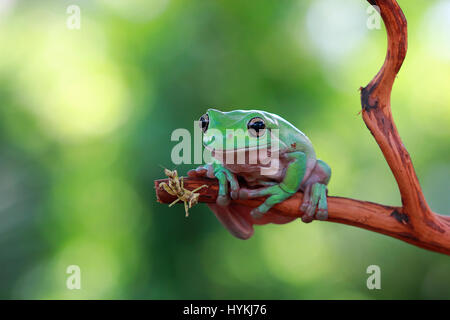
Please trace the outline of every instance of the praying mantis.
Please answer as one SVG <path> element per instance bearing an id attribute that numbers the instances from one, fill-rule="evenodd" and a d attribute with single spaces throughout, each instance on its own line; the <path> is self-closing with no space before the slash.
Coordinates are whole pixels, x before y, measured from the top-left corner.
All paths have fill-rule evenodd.
<path id="1" fill-rule="evenodd" d="M 207 185 L 203 185 L 193 190 L 192 191 L 184 188 L 183 177 L 179 178 L 178 175 L 177 170 L 172 171 L 165 168 L 164 172 L 169 179 L 169 183 L 162 182 L 159 186 L 165 190 L 169 194 L 177 197 L 176 200 L 169 204 L 169 208 L 179 201 L 184 202 L 186 217 L 190 216 L 189 215 L 188 209 L 194 205 L 198 203 L 198 199 L 200 194 L 195 192 L 203 188 L 208 187 Z"/>

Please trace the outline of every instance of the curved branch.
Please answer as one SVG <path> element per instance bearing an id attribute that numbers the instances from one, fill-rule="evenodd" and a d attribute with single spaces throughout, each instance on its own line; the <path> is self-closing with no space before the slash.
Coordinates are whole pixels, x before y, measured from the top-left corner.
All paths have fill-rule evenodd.
<path id="1" fill-rule="evenodd" d="M 329 217 L 327 221 L 350 225 L 380 233 L 396 238 L 426 249 L 450 255 L 450 243 L 445 243 L 445 239 L 436 239 L 436 242 L 426 242 L 416 237 L 413 231 L 408 224 L 408 219 L 400 207 L 386 206 L 374 203 L 346 198 L 338 197 L 328 197 L 328 201 Z M 217 180 L 202 178 L 191 178 L 184 178 L 184 188 L 192 190 L 206 184 L 208 188 L 199 190 L 199 202 L 206 203 L 215 203 L 218 192 L 218 185 Z M 299 192 L 290 198 L 274 206 L 274 210 L 283 216 L 296 217 L 300 218 L 303 214 L 299 209 L 303 199 L 303 193 Z M 158 202 L 167 204 L 172 202 L 177 199 L 159 187 L 160 183 L 164 182 L 168 183 L 168 179 L 155 180 L 156 195 Z M 247 200 L 234 200 L 232 201 L 253 208 L 262 204 L 264 198 Z M 448 223 L 450 228 L 450 220 Z"/>
<path id="2" fill-rule="evenodd" d="M 450 245 L 450 229 L 446 223 L 447 219 L 433 213 L 427 204 L 408 152 L 403 144 L 392 117 L 390 101 L 392 87 L 397 74 L 401 67 L 407 51 L 407 24 L 406 19 L 401 9 L 395 0 L 368 0 L 372 5 L 376 5 L 380 8 L 380 12 L 386 27 L 388 39 L 388 47 L 385 61 L 381 69 L 378 73 L 366 87 L 361 89 L 362 116 L 365 123 L 377 142 L 397 182 L 402 201 L 402 210 L 408 219 L 408 225 L 413 231 L 416 237 L 429 241 L 433 241 L 438 237 L 445 237 Z"/>
<path id="3" fill-rule="evenodd" d="M 450 255 L 450 217 L 433 213 L 426 202 L 409 154 L 403 144 L 392 117 L 390 102 L 391 91 L 395 78 L 401 67 L 407 51 L 407 25 L 406 20 L 401 9 L 395 0 L 367 0 L 370 4 L 378 6 L 387 30 L 388 44 L 386 59 L 381 69 L 369 84 L 361 90 L 362 117 L 366 125 L 374 137 L 382 152 L 397 182 L 402 200 L 402 207 L 386 206 L 369 202 L 337 197 L 328 197 L 329 215 L 329 221 L 351 225 L 387 235 L 426 249 Z M 186 188 L 191 190 L 207 183 L 210 187 L 199 191 L 200 195 L 199 202 L 215 202 L 218 190 L 217 181 L 208 179 L 186 178 L 184 182 Z M 294 217 L 300 217 L 304 214 L 299 210 L 303 197 L 302 193 L 298 193 L 273 208 L 277 214 Z M 169 203 L 176 199 L 159 188 L 159 184 L 165 180 L 156 180 L 155 184 L 158 201 L 165 203 Z M 264 198 L 249 200 L 233 200 L 248 207 L 255 207 L 261 204 Z"/>

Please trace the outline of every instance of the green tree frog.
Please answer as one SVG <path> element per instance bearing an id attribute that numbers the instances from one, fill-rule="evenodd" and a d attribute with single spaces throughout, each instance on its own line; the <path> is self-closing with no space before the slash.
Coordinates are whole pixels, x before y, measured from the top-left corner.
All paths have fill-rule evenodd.
<path id="1" fill-rule="evenodd" d="M 331 174 L 331 169 L 324 161 L 317 159 L 313 146 L 308 137 L 288 121 L 275 114 L 257 110 L 237 110 L 224 112 L 214 109 L 210 109 L 200 118 L 199 123 L 203 131 L 203 146 L 211 152 L 212 162 L 187 172 L 190 177 L 205 177 L 219 179 L 219 193 L 216 203 L 208 205 L 223 225 L 235 236 L 242 239 L 247 239 L 253 235 L 253 226 L 269 223 L 286 223 L 296 219 L 278 214 L 273 206 L 287 199 L 300 190 L 304 192 L 304 199 L 299 209 L 304 213 L 302 220 L 310 223 L 313 219 L 326 220 L 328 216 L 327 203 L 327 187 Z M 266 196 L 265 203 L 254 209 L 234 203 L 231 199 L 248 199 Z"/>

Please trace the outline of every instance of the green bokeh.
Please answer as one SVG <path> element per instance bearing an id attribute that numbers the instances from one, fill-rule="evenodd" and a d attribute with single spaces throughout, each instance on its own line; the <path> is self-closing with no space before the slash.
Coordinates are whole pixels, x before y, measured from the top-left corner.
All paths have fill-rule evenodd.
<path id="1" fill-rule="evenodd" d="M 367 84 L 383 63 L 386 47 L 385 29 L 369 29 L 366 25 L 368 4 L 362 0 L 317 0 L 313 1 L 165 0 L 26 1 L 0 0 L 0 81 L 0 298 L 52 299 L 200 299 L 240 299 L 244 298 L 293 299 L 411 299 L 450 298 L 450 257 L 420 249 L 389 237 L 338 224 L 316 222 L 306 225 L 296 221 L 283 226 L 271 225 L 256 228 L 254 237 L 246 241 L 233 238 L 203 204 L 193 208 L 187 220 L 181 206 L 169 208 L 156 202 L 152 181 L 163 176 L 161 166 L 173 168 L 170 155 L 175 143 L 169 138 L 174 129 L 185 128 L 193 132 L 193 123 L 209 106 L 221 109 L 256 108 L 276 113 L 288 119 L 310 137 L 319 156 L 334 169 L 328 192 L 333 194 L 399 206 L 400 200 L 395 181 L 377 145 L 358 114 L 360 107 L 358 88 Z M 409 51 L 392 93 L 393 114 L 404 143 L 409 151 L 431 208 L 444 214 L 450 213 L 448 199 L 450 172 L 450 30 L 450 1 L 399 1 L 409 22 Z M 366 289 L 366 267 L 379 264 L 382 274 L 382 290 Z M 81 268 L 82 290 L 66 289 L 66 267 L 77 264 Z M 68 6 L 74 4 L 81 8 L 81 30 L 66 28 Z M 184 175 L 193 165 L 178 165 L 178 171 Z"/>

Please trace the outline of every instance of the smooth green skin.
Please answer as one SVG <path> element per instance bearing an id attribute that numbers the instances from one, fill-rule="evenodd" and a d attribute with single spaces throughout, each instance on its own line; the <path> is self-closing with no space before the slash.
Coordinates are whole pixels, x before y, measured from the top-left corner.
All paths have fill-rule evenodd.
<path id="1" fill-rule="evenodd" d="M 203 143 L 205 147 L 210 148 L 227 150 L 227 145 L 231 146 L 231 150 L 235 148 L 239 149 L 256 147 L 259 141 L 259 147 L 270 147 L 272 140 L 271 136 L 265 139 L 269 130 L 266 130 L 265 135 L 257 138 L 248 134 L 247 124 L 252 119 L 256 117 L 263 118 L 267 129 L 279 129 L 279 145 L 280 151 L 300 151 L 306 154 L 307 156 L 315 159 L 315 154 L 313 146 L 307 136 L 287 121 L 275 114 L 257 110 L 236 110 L 228 112 L 222 112 L 215 109 L 208 109 L 207 113 L 209 117 L 209 125 L 208 129 L 203 136 Z M 232 130 L 237 138 L 237 145 L 233 137 L 229 137 L 226 133 L 227 129 Z M 260 143 L 264 141 L 268 143 Z M 295 145 L 294 149 L 291 145 Z"/>
<path id="2" fill-rule="evenodd" d="M 274 142 L 274 138 L 270 133 L 270 129 L 279 129 L 278 142 L 279 152 L 288 160 L 280 162 L 280 166 L 284 165 L 286 169 L 284 176 L 279 183 L 273 183 L 269 186 L 256 189 L 240 189 L 236 176 L 239 172 L 232 173 L 226 166 L 216 159 L 209 166 L 197 168 L 197 172 L 208 170 L 207 176 L 216 177 L 219 182 L 219 195 L 217 201 L 218 205 L 227 206 L 230 200 L 229 193 L 232 199 L 242 199 L 268 196 L 265 202 L 257 208 L 252 210 L 251 214 L 255 218 L 259 218 L 273 206 L 289 198 L 300 189 L 305 177 L 309 178 L 317 162 L 327 173 L 327 177 L 320 183 L 306 184 L 305 191 L 305 198 L 301 208 L 305 213 L 303 221 L 308 222 L 313 219 L 317 206 L 318 208 L 317 219 L 327 219 L 326 188 L 331 172 L 324 162 L 316 159 L 314 149 L 308 137 L 290 123 L 277 115 L 257 110 L 236 110 L 228 112 L 223 112 L 213 109 L 208 109 L 209 123 L 208 129 L 203 135 L 203 143 L 206 148 L 224 151 L 250 149 L 257 146 L 270 148 Z M 255 117 L 263 118 L 266 126 L 265 134 L 260 137 L 254 137 L 248 134 L 247 123 Z M 257 180 L 262 186 L 267 185 L 267 180 Z M 227 129 L 233 130 L 234 135 L 227 134 Z M 230 194 L 228 188 L 228 182 L 230 186 Z"/>

